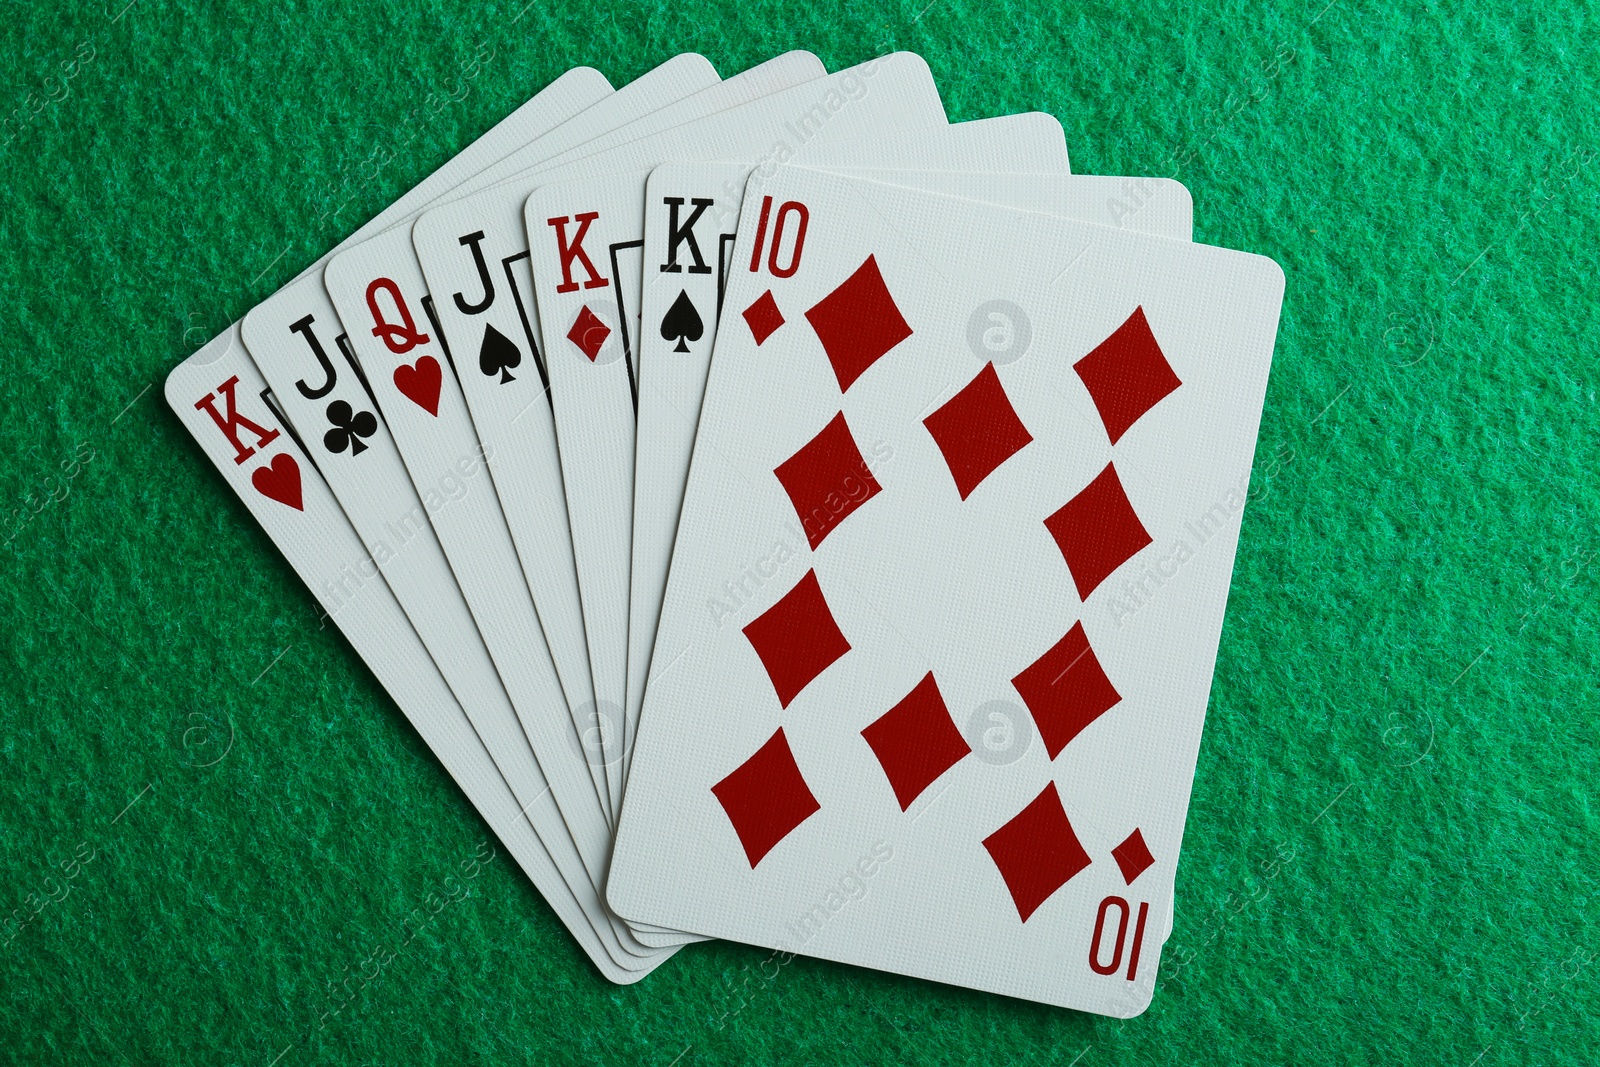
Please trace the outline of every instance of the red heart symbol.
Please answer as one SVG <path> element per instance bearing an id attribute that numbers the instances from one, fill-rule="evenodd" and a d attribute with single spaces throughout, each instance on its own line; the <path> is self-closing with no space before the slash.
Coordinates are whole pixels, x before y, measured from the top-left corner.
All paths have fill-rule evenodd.
<path id="1" fill-rule="evenodd" d="M 393 379 L 396 386 L 403 394 L 436 418 L 442 380 L 442 373 L 438 361 L 430 356 L 422 356 L 414 366 L 402 364 L 394 370 Z"/>
<path id="2" fill-rule="evenodd" d="M 252 484 L 257 491 L 269 498 L 302 511 L 303 507 L 300 469 L 295 459 L 287 453 L 280 453 L 267 465 L 257 468 L 251 475 Z"/>

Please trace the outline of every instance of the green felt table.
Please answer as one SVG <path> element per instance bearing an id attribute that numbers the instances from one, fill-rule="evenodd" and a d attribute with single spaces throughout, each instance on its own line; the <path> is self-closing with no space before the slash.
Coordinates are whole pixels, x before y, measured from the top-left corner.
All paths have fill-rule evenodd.
<path id="1" fill-rule="evenodd" d="M 0 1061 L 20 1063 L 542 1063 L 1447 1064 L 1593 1063 L 1600 1054 L 1600 805 L 1596 281 L 1600 268 L 1600 64 L 1594 3 L 1201 2 L 584 3 L 110 1 L 7 6 L 0 22 L 0 337 L 0 537 L 0 914 L 27 920 L 0 934 Z M 762 966 L 766 953 L 730 944 L 695 945 L 631 989 L 605 984 L 504 853 L 373 979 L 343 984 L 399 942 L 406 917 L 480 846 L 487 829 L 166 408 L 159 385 L 173 366 L 570 65 L 596 65 L 618 86 L 683 49 L 704 52 L 725 75 L 796 46 L 838 68 L 896 48 L 926 56 L 954 121 L 1038 108 L 1061 118 L 1078 173 L 1178 176 L 1194 194 L 1196 239 L 1273 256 L 1289 284 L 1177 883 L 1177 915 L 1151 1010 L 1116 1021 L 817 961 Z"/>

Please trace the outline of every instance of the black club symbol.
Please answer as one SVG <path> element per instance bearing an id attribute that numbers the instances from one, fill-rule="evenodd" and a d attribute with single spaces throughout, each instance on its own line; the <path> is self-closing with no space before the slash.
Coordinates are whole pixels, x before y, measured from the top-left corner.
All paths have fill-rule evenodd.
<path id="1" fill-rule="evenodd" d="M 352 456 L 359 454 L 368 447 L 360 438 L 372 436 L 376 432 L 377 422 L 373 413 L 368 411 L 354 412 L 350 404 L 342 400 L 329 403 L 326 414 L 333 427 L 325 433 L 324 444 L 331 453 L 342 453 L 349 447 Z"/>

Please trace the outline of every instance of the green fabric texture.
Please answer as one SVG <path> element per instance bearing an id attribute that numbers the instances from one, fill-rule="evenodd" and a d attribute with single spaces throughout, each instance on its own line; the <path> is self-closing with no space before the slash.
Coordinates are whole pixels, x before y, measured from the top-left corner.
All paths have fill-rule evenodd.
<path id="1" fill-rule="evenodd" d="M 1600 693 L 1600 514 L 1595 279 L 1600 273 L 1600 67 L 1595 4 L 1296 3 L 772 2 L 227 2 L 7 4 L 0 53 L 0 324 L 4 337 L 0 473 L 0 775 L 0 1061 L 13 1063 L 1066 1064 L 1581 1064 L 1600 1057 Z M 766 964 L 767 952 L 726 944 L 692 945 L 639 986 L 618 989 L 600 978 L 502 851 L 411 939 L 407 919 L 478 851 L 488 830 L 163 404 L 160 385 L 172 367 L 562 71 L 590 63 L 620 86 L 678 51 L 702 51 L 725 76 L 792 47 L 816 51 L 831 71 L 895 48 L 926 56 L 953 121 L 1038 109 L 1060 117 L 1078 173 L 1178 176 L 1193 191 L 1196 239 L 1273 256 L 1289 284 L 1177 883 L 1177 919 L 1149 1012 L 1120 1022 L 817 961 Z"/>

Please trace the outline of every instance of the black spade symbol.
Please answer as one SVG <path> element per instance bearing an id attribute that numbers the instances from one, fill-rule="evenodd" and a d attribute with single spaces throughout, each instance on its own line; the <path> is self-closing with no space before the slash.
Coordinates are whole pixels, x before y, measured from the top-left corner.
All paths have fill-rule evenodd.
<path id="1" fill-rule="evenodd" d="M 660 332 L 662 338 L 669 341 L 676 340 L 675 352 L 684 353 L 689 352 L 687 341 L 697 341 L 703 336 L 703 321 L 684 290 L 680 290 L 680 294 L 675 300 L 662 320 Z"/>
<path id="2" fill-rule="evenodd" d="M 330 452 L 341 453 L 348 448 L 353 456 L 358 455 L 368 447 L 360 439 L 364 437 L 370 437 L 376 432 L 377 422 L 374 414 L 369 411 L 354 412 L 350 404 L 341 399 L 329 404 L 326 410 L 327 417 L 332 426 L 325 434 L 324 443 Z"/>
<path id="3" fill-rule="evenodd" d="M 504 384 L 515 380 L 508 370 L 519 366 L 522 358 L 520 351 L 514 343 L 492 325 L 487 325 L 481 345 L 479 362 L 482 373 L 488 376 L 501 375 L 500 383 Z"/>

